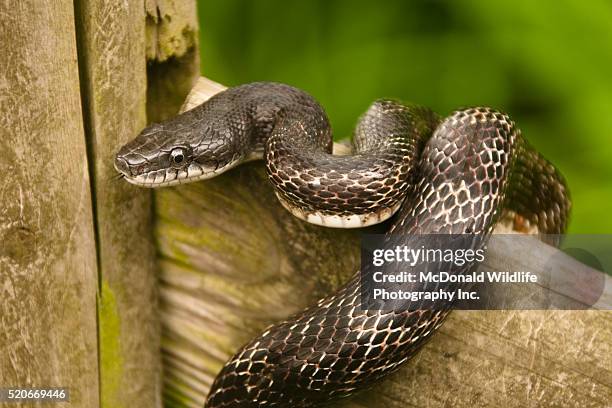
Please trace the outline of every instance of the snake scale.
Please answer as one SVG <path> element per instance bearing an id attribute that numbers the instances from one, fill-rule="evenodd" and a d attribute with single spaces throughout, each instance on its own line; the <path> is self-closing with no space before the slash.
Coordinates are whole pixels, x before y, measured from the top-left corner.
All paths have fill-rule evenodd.
<path id="1" fill-rule="evenodd" d="M 441 233 L 479 235 L 485 242 L 497 221 L 506 214 L 541 233 L 560 234 L 566 229 L 570 208 L 569 194 L 562 176 L 554 167 L 529 146 L 508 116 L 489 108 L 471 108 L 457 111 L 443 120 L 429 109 L 390 100 L 376 100 L 359 121 L 353 136 L 354 156 L 332 156 L 332 136 L 327 116 L 319 104 L 305 92 L 284 84 L 261 82 L 229 88 L 199 106 L 168 121 L 148 127 L 118 152 L 114 166 L 128 182 L 145 187 L 169 186 L 213 177 L 247 160 L 264 157 L 268 176 L 281 203 L 293 214 L 309 222 L 325 226 L 351 228 L 379 223 L 391 217 L 387 236 Z M 344 287 L 301 313 L 271 327 L 243 347 L 226 364 L 213 383 L 205 407 L 311 407 L 331 401 L 365 387 L 398 368 L 426 342 L 447 316 L 448 308 L 419 310 L 418 305 L 402 310 L 369 310 L 360 308 L 360 280 L 358 272 Z"/>

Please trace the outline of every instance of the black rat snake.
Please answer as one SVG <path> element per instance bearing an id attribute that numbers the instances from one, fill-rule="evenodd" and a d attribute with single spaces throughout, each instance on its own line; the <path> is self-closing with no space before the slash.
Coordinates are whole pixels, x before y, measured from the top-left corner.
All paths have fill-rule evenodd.
<path id="1" fill-rule="evenodd" d="M 399 236 L 438 233 L 479 235 L 486 241 L 500 215 L 509 213 L 543 233 L 562 233 L 565 229 L 570 208 L 569 196 L 563 178 L 554 167 L 528 146 L 509 117 L 489 108 L 462 109 L 443 120 L 427 108 L 406 105 L 390 100 L 377 100 L 361 118 L 354 133 L 354 156 L 332 156 L 332 133 L 325 112 L 311 96 L 297 88 L 275 83 L 254 83 L 227 89 L 199 106 L 168 121 L 148 127 L 138 137 L 120 149 L 114 165 L 128 182 L 147 187 L 160 187 L 211 178 L 247 160 L 264 157 L 268 174 L 280 201 L 293 214 L 309 222 L 332 227 L 358 227 L 381 222 L 397 212 L 387 233 Z M 307 310 L 269 329 L 243 347 L 225 366 L 212 385 L 206 407 L 249 407 L 264 406 L 309 407 L 348 395 L 386 375 L 412 356 L 441 324 L 449 309 L 361 310 L 359 273 L 346 286 Z"/>

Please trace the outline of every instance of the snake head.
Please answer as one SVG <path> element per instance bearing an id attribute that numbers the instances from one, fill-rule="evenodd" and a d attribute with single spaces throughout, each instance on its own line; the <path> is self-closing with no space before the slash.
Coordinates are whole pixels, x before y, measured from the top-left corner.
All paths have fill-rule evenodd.
<path id="1" fill-rule="evenodd" d="M 231 139 L 209 127 L 204 125 L 190 126 L 184 115 L 179 115 L 176 119 L 160 124 L 154 124 L 146 128 L 135 138 L 121 148 L 115 157 L 114 167 L 126 181 L 136 185 L 152 188 L 180 184 L 214 177 L 237 164 L 241 157 L 237 155 L 231 145 Z"/>

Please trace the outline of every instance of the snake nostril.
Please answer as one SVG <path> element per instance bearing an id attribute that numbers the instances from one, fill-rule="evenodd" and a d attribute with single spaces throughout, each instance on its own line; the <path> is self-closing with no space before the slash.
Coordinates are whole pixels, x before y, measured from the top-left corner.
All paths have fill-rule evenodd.
<path id="1" fill-rule="evenodd" d="M 118 155 L 115 159 L 114 165 L 116 170 L 121 173 L 127 176 L 131 176 L 130 167 L 126 160 L 119 156 Z"/>

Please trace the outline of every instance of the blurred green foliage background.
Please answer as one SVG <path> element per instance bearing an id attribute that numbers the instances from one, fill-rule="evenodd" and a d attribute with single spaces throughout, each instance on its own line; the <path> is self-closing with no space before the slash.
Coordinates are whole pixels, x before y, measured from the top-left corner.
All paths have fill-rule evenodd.
<path id="1" fill-rule="evenodd" d="M 337 138 L 349 136 L 358 117 L 373 100 L 382 97 L 394 97 L 428 106 L 444 115 L 461 106 L 489 105 L 508 112 L 532 144 L 559 167 L 568 180 L 574 204 L 570 231 L 576 233 L 612 233 L 612 111 L 612 2 L 607 0 L 573 1 L 488 0 L 458 1 L 423 0 L 419 1 L 314 0 L 294 2 L 278 0 L 199 0 L 202 73 L 212 79 L 229 86 L 260 80 L 280 81 L 305 89 L 316 97 L 328 112 Z"/>

